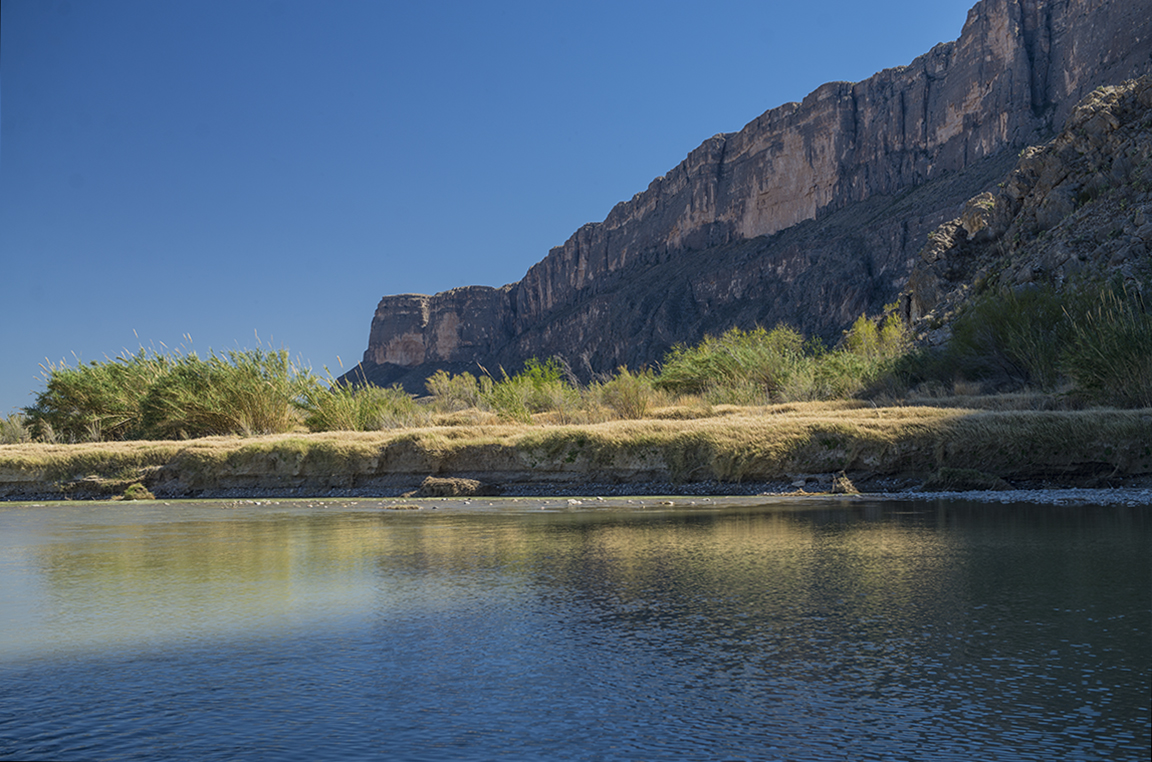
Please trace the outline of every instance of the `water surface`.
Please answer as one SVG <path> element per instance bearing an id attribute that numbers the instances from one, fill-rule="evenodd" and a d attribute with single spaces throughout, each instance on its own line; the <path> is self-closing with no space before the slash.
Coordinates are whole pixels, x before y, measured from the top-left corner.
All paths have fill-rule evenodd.
<path id="1" fill-rule="evenodd" d="M 1152 541 L 1147 508 L 825 500 L 744 500 L 689 508 L 610 501 L 551 511 L 525 500 L 490 509 L 393 511 L 372 503 L 193 503 L 9 505 L 0 508 L 0 755 L 16 759 L 721 759 L 1018 759 L 1147 760 L 1150 746 L 1149 691 L 1152 684 Z"/>

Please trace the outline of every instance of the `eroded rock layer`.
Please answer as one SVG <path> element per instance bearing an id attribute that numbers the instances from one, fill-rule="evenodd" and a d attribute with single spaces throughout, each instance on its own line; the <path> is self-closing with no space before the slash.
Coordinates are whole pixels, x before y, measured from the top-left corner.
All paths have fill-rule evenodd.
<path id="1" fill-rule="evenodd" d="M 737 133 L 713 136 L 646 190 L 617 205 L 602 222 L 584 225 L 515 283 L 498 289 L 474 286 L 437 294 L 385 296 L 377 307 L 364 360 L 349 376 L 381 384 L 402 382 L 412 391 L 422 391 L 423 379 L 438 369 L 516 368 L 528 357 L 562 356 L 580 376 L 659 361 L 670 346 L 738 325 L 789 323 L 806 332 L 831 337 L 863 311 L 876 311 L 900 292 L 929 231 L 957 214 L 964 201 L 993 184 L 1015 161 L 1014 149 L 1049 138 L 1079 100 L 1099 85 L 1116 83 L 1152 71 L 1152 0 L 981 0 L 970 12 L 958 41 L 939 45 L 907 66 L 883 71 L 860 83 L 826 83 L 804 99 L 766 112 Z"/>
<path id="2" fill-rule="evenodd" d="M 951 321 L 975 295 L 994 288 L 1019 290 L 1045 285 L 1060 289 L 1085 283 L 1113 283 L 1128 291 L 1145 292 L 1152 281 L 1152 75 L 1118 85 L 1097 88 L 1080 102 L 1067 119 L 1063 130 L 1049 142 L 1022 150 L 1015 167 L 996 188 L 969 199 L 960 215 L 933 231 L 909 277 L 901 307 L 921 338 L 929 344 L 942 344 L 951 336 Z"/>

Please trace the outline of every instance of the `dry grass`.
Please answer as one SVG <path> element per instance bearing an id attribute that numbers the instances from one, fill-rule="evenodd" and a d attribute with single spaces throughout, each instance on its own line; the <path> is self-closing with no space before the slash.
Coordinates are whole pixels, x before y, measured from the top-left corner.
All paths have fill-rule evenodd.
<path id="1" fill-rule="evenodd" d="M 114 442 L 65 445 L 21 444 L 0 446 L 0 496 L 45 492 L 86 477 L 141 480 L 157 494 L 193 494 L 202 490 L 251 487 L 349 487 L 377 483 L 418 483 L 427 475 L 461 475 L 493 482 L 638 480 L 643 479 L 756 481 L 778 479 L 789 473 L 821 473 L 930 474 L 942 468 L 975 469 L 997 477 L 1042 476 L 1083 473 L 1152 474 L 1152 410 L 976 410 L 962 407 L 906 406 L 875 407 L 859 402 L 806 402 L 751 408 L 716 406 L 708 418 L 631 420 L 569 425 L 471 424 L 381 432 L 336 432 L 255 437 L 214 437 L 178 442 Z"/>

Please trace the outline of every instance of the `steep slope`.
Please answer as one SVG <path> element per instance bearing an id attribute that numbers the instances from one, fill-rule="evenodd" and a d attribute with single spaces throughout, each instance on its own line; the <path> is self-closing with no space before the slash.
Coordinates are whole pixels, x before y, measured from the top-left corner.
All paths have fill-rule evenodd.
<path id="1" fill-rule="evenodd" d="M 771 109 L 737 133 L 712 137 L 645 191 L 617 205 L 603 222 L 586 225 L 513 284 L 501 288 L 469 287 L 438 294 L 385 296 L 377 308 L 363 362 L 347 376 L 382 384 L 401 382 L 415 392 L 435 369 L 516 368 L 526 357 L 562 355 L 580 376 L 659 360 L 670 346 L 736 325 L 790 323 L 807 332 L 831 337 L 862 311 L 875 311 L 899 294 L 928 232 L 956 214 L 963 201 L 993 184 L 1014 162 L 1013 149 L 1048 138 L 1080 98 L 1096 87 L 1152 71 L 1152 0 L 982 0 L 971 10 L 959 40 L 938 46 L 908 66 L 884 71 L 860 83 L 826 83 L 802 101 Z"/>
<path id="2" fill-rule="evenodd" d="M 1100 87 L 1077 105 L 1060 133 L 1045 145 L 1025 148 L 1012 172 L 994 190 L 970 198 L 961 214 L 933 231 L 910 276 L 901 306 L 924 341 L 940 345 L 950 336 L 951 321 L 974 295 L 996 287 L 1018 289 L 1045 283 L 1059 289 L 1070 283 L 1119 281 L 1126 289 L 1145 292 L 1152 284 L 1152 77 L 1147 76 L 1115 86 Z"/>

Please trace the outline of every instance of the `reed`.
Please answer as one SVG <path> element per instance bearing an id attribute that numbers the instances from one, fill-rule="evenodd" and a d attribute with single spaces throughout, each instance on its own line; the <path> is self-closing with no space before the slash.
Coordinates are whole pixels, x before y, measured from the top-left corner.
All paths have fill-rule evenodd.
<path id="1" fill-rule="evenodd" d="M 1137 291 L 1114 287 L 1101 290 L 1094 304 L 1077 320 L 1072 320 L 1070 340 L 1062 358 L 1064 369 L 1083 393 L 1095 402 L 1130 407 L 1152 407 L 1152 315 L 1144 298 Z"/>
<path id="2" fill-rule="evenodd" d="M 18 444 L 32 441 L 32 432 L 25 414 L 20 412 L 16 412 L 0 418 L 0 444 Z"/>
<path id="3" fill-rule="evenodd" d="M 293 430 L 300 422 L 299 410 L 306 397 L 318 383 L 311 372 L 296 365 L 285 350 L 231 350 L 223 355 L 211 354 L 203 361 L 194 353 L 176 358 L 167 370 L 152 383 L 141 404 L 140 439 L 178 439 L 231 434 L 249 435 L 283 433 Z"/>
<path id="4" fill-rule="evenodd" d="M 471 373 L 452 375 L 441 369 L 428 378 L 425 385 L 435 408 L 442 413 L 450 413 L 480 407 L 485 393 L 490 392 L 492 383 L 491 378 L 486 376 L 479 380 Z"/>
<path id="5" fill-rule="evenodd" d="M 328 388 L 312 388 L 304 395 L 305 423 L 310 431 L 377 431 L 402 428 L 410 428 L 428 425 L 432 421 L 433 412 L 429 407 L 418 404 L 411 395 L 398 386 L 388 388 L 343 386 L 333 382 Z"/>
<path id="6" fill-rule="evenodd" d="M 45 390 L 37 395 L 33 405 L 25 409 L 29 426 L 37 438 L 67 442 L 115 440 L 139 436 L 143 401 L 152 385 L 171 370 L 175 363 L 174 358 L 141 348 L 137 353 L 126 352 L 114 359 L 101 362 L 77 363 L 72 367 L 63 362 L 41 365 L 45 381 Z"/>
<path id="7" fill-rule="evenodd" d="M 1072 325 L 1080 311 L 1077 305 L 1070 304 L 1068 296 L 1058 292 L 1051 286 L 1038 286 L 1025 289 L 1010 289 L 988 292 L 972 303 L 956 320 L 941 369 L 972 379 L 983 379 L 1000 388 L 1031 386 L 1043 389 L 1053 389 L 1062 381 L 1061 354 L 1071 338 Z"/>
<path id="8" fill-rule="evenodd" d="M 565 378 L 564 366 L 554 358 L 544 361 L 531 357 L 525 364 L 522 371 L 510 377 L 505 371 L 503 378 L 488 385 L 481 392 L 481 399 L 484 404 L 504 420 L 526 423 L 531 421 L 532 414 L 551 412 L 559 413 L 561 418 L 574 415 L 583 402 L 580 391 Z"/>
<path id="9" fill-rule="evenodd" d="M 779 326 L 770 331 L 760 328 L 749 331 L 732 329 L 719 337 L 708 337 L 693 347 L 677 347 L 669 354 L 655 383 L 658 388 L 680 393 L 702 394 L 713 404 L 755 405 L 781 401 L 847 398 L 862 394 L 874 388 L 880 380 L 893 375 L 900 357 L 907 352 L 910 344 L 907 328 L 897 314 L 891 313 L 884 319 L 872 319 L 862 315 L 845 334 L 838 347 L 830 351 L 787 326 Z"/>
<path id="10" fill-rule="evenodd" d="M 650 409 L 659 401 L 661 396 L 655 388 L 656 378 L 655 374 L 650 368 L 633 373 L 625 366 L 621 366 L 613 377 L 605 381 L 594 383 L 589 390 L 592 398 L 613 411 L 617 417 L 624 419 L 640 419 L 646 417 Z"/>

